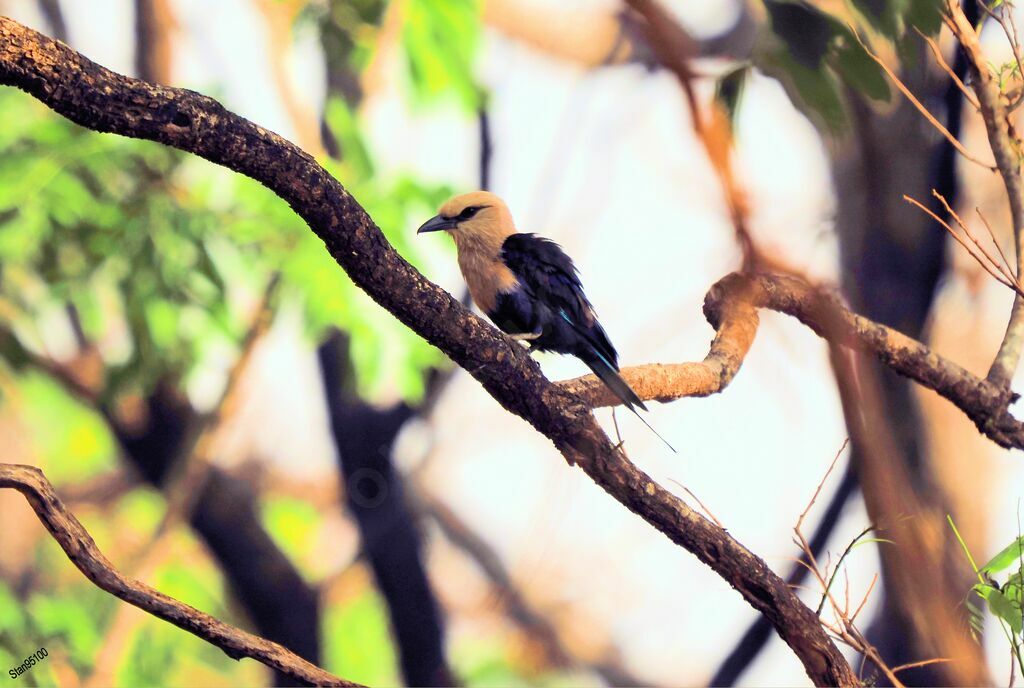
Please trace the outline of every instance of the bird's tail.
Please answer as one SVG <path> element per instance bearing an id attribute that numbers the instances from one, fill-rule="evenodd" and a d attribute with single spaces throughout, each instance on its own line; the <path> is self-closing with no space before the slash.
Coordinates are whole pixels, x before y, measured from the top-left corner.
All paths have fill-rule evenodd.
<path id="1" fill-rule="evenodd" d="M 675 449 L 640 415 L 637 409 L 648 410 L 636 393 L 621 376 L 616 368 L 597 351 L 585 351 L 578 356 L 594 373 L 621 401 L 633 413 L 671 450 L 676 453 Z"/>

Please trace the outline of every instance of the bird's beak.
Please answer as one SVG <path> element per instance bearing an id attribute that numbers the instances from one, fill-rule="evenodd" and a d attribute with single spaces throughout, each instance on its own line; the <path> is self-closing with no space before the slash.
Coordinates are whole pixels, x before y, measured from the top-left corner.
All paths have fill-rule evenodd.
<path id="1" fill-rule="evenodd" d="M 419 227 L 417 234 L 452 229 L 457 225 L 454 219 L 443 217 L 439 215 L 432 218 Z"/>

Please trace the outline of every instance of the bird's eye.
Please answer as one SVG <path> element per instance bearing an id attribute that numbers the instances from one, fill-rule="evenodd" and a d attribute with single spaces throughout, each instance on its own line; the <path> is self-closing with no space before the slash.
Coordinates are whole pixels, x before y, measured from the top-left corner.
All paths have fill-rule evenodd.
<path id="1" fill-rule="evenodd" d="M 467 220 L 472 218 L 482 208 L 479 206 L 468 206 L 459 214 L 458 218 L 461 220 Z"/>

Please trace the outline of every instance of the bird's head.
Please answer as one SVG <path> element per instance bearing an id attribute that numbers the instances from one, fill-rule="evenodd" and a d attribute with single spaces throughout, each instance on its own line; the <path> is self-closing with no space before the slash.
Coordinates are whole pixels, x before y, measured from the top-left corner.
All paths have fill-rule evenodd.
<path id="1" fill-rule="evenodd" d="M 477 191 L 452 197 L 441 206 L 437 215 L 418 228 L 417 234 L 444 230 L 450 233 L 458 245 L 480 242 L 500 244 L 506 238 L 516 232 L 510 211 L 504 202 L 497 195 L 484 191 Z"/>

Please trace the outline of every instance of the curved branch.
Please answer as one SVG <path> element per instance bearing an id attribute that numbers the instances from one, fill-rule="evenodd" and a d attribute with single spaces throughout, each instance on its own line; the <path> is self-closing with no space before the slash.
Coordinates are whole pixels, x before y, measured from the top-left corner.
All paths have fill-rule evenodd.
<path id="1" fill-rule="evenodd" d="M 337 677 L 294 654 L 282 646 L 224 623 L 213 617 L 121 574 L 101 552 L 90 535 L 73 514 L 68 511 L 41 470 L 32 466 L 0 463 L 0 488 L 13 488 L 24 495 L 40 520 L 72 561 L 88 579 L 105 591 L 220 648 L 233 659 L 252 658 L 281 673 L 312 685 L 353 686 L 361 685 Z"/>
<path id="2" fill-rule="evenodd" d="M 358 286 L 410 328 L 468 371 L 503 407 L 526 420 L 552 441 L 570 463 L 579 465 L 599 486 L 674 542 L 689 550 L 741 593 L 745 600 L 770 620 L 801 661 L 813 682 L 823 685 L 856 685 L 857 678 L 816 617 L 763 561 L 637 468 L 608 438 L 584 401 L 547 380 L 529 354 L 427 279 L 398 254 L 354 198 L 309 155 L 277 135 L 231 113 L 213 99 L 193 92 L 149 84 L 111 72 L 68 48 L 8 18 L 0 18 L 0 83 L 19 87 L 69 119 L 94 130 L 157 141 L 193 153 L 258 180 L 291 205 L 325 243 L 329 252 Z"/>
<path id="3" fill-rule="evenodd" d="M 938 393 L 962 410 L 976 425 L 980 431 L 1002 447 L 1024 449 L 1024 425 L 1006 411 L 1006 390 L 999 385 L 976 376 L 960 366 L 936 354 L 919 342 L 893 329 L 851 312 L 837 296 L 816 288 L 797 278 L 764 274 L 747 276 L 736 273 L 727 276 L 714 285 L 705 297 L 704 312 L 709 322 L 717 328 L 717 335 L 705 360 L 699 363 L 655 364 L 626 368 L 620 372 L 643 400 L 669 401 L 688 396 L 707 396 L 722 391 L 736 374 L 753 340 L 758 325 L 757 308 L 765 308 L 793 316 L 820 336 L 834 343 L 872 354 L 896 372 Z M 577 395 L 596 408 L 619 403 L 592 374 L 558 384 L 565 390 Z"/>

